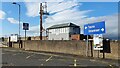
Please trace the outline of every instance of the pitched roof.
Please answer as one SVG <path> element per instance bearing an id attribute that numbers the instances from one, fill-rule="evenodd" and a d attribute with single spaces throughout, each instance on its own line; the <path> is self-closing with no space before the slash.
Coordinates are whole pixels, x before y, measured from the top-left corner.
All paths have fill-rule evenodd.
<path id="1" fill-rule="evenodd" d="M 80 27 L 72 23 L 63 23 L 65 24 L 60 24 L 54 25 L 46 29 L 52 29 L 57 28 L 70 27 Z"/>

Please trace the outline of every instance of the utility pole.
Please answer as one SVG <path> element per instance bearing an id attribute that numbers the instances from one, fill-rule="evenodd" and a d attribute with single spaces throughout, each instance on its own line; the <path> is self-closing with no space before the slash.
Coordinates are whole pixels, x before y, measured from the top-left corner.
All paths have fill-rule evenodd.
<path id="1" fill-rule="evenodd" d="M 42 18 L 43 12 L 42 7 L 42 3 L 40 3 L 40 40 L 42 40 Z"/>
<path id="2" fill-rule="evenodd" d="M 43 2 L 45 3 L 44 7 L 41 2 L 40 4 L 40 40 L 42 40 L 42 29 L 43 31 L 42 22 L 42 16 L 45 15 L 49 15 L 49 13 L 47 13 L 47 2 Z"/>

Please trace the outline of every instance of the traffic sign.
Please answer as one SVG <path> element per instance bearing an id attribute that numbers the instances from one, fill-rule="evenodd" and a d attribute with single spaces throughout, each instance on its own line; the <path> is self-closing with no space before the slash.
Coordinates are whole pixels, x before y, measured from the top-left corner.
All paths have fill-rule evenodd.
<path id="1" fill-rule="evenodd" d="M 88 24 L 84 25 L 84 34 L 87 35 L 98 34 L 102 34 L 106 32 L 105 25 L 105 21 L 101 21 L 103 22 L 98 22 L 90 24 Z"/>
<path id="2" fill-rule="evenodd" d="M 29 24 L 27 23 L 23 23 L 23 30 L 29 30 Z"/>

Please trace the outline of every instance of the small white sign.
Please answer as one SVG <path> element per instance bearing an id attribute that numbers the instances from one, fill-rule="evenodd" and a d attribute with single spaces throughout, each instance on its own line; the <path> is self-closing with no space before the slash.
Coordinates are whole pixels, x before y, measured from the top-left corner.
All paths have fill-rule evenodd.
<path id="1" fill-rule="evenodd" d="M 10 38 L 10 41 L 13 42 L 17 42 L 18 40 L 18 35 L 16 34 L 12 34 Z"/>
<path id="2" fill-rule="evenodd" d="M 94 43 L 94 50 L 103 50 L 103 39 L 102 35 L 98 34 L 96 36 L 95 34 L 93 39 Z"/>

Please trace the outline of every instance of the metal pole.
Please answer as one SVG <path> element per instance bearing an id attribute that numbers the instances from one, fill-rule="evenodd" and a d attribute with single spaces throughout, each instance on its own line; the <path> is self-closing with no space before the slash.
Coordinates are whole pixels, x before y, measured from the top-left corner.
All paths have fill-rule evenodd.
<path id="1" fill-rule="evenodd" d="M 91 47 L 91 57 L 93 57 L 93 51 L 92 40 L 90 41 Z"/>
<path id="2" fill-rule="evenodd" d="M 89 55 L 89 39 L 87 35 L 87 54 L 89 57 L 88 53 Z"/>
<path id="3" fill-rule="evenodd" d="M 19 47 L 20 45 L 20 5 L 18 3 L 19 7 Z"/>
<path id="4" fill-rule="evenodd" d="M 25 42 L 26 40 L 26 29 L 25 31 Z"/>
<path id="5" fill-rule="evenodd" d="M 103 41 L 103 59 L 105 59 L 105 51 L 104 47 L 105 43 L 104 45 L 104 39 Z"/>
<path id="6" fill-rule="evenodd" d="M 19 32 L 18 37 L 19 49 L 20 47 L 20 13 L 21 9 L 20 4 L 19 4 L 15 2 L 11 3 L 14 4 L 18 5 L 19 9 Z"/>
<path id="7" fill-rule="evenodd" d="M 40 3 L 40 40 L 42 40 L 42 16 L 43 12 L 42 7 L 42 3 Z"/>
<path id="8" fill-rule="evenodd" d="M 98 59 L 99 57 L 99 49 L 98 51 Z"/>
<path id="9" fill-rule="evenodd" d="M 105 53 L 103 49 L 103 59 L 105 59 Z"/>
<path id="10" fill-rule="evenodd" d="M 24 47 L 25 49 L 25 45 L 26 37 L 26 29 L 25 32 L 25 36 Z"/>
<path id="11" fill-rule="evenodd" d="M 88 56 L 88 36 L 87 34 L 86 46 L 86 56 Z"/>

